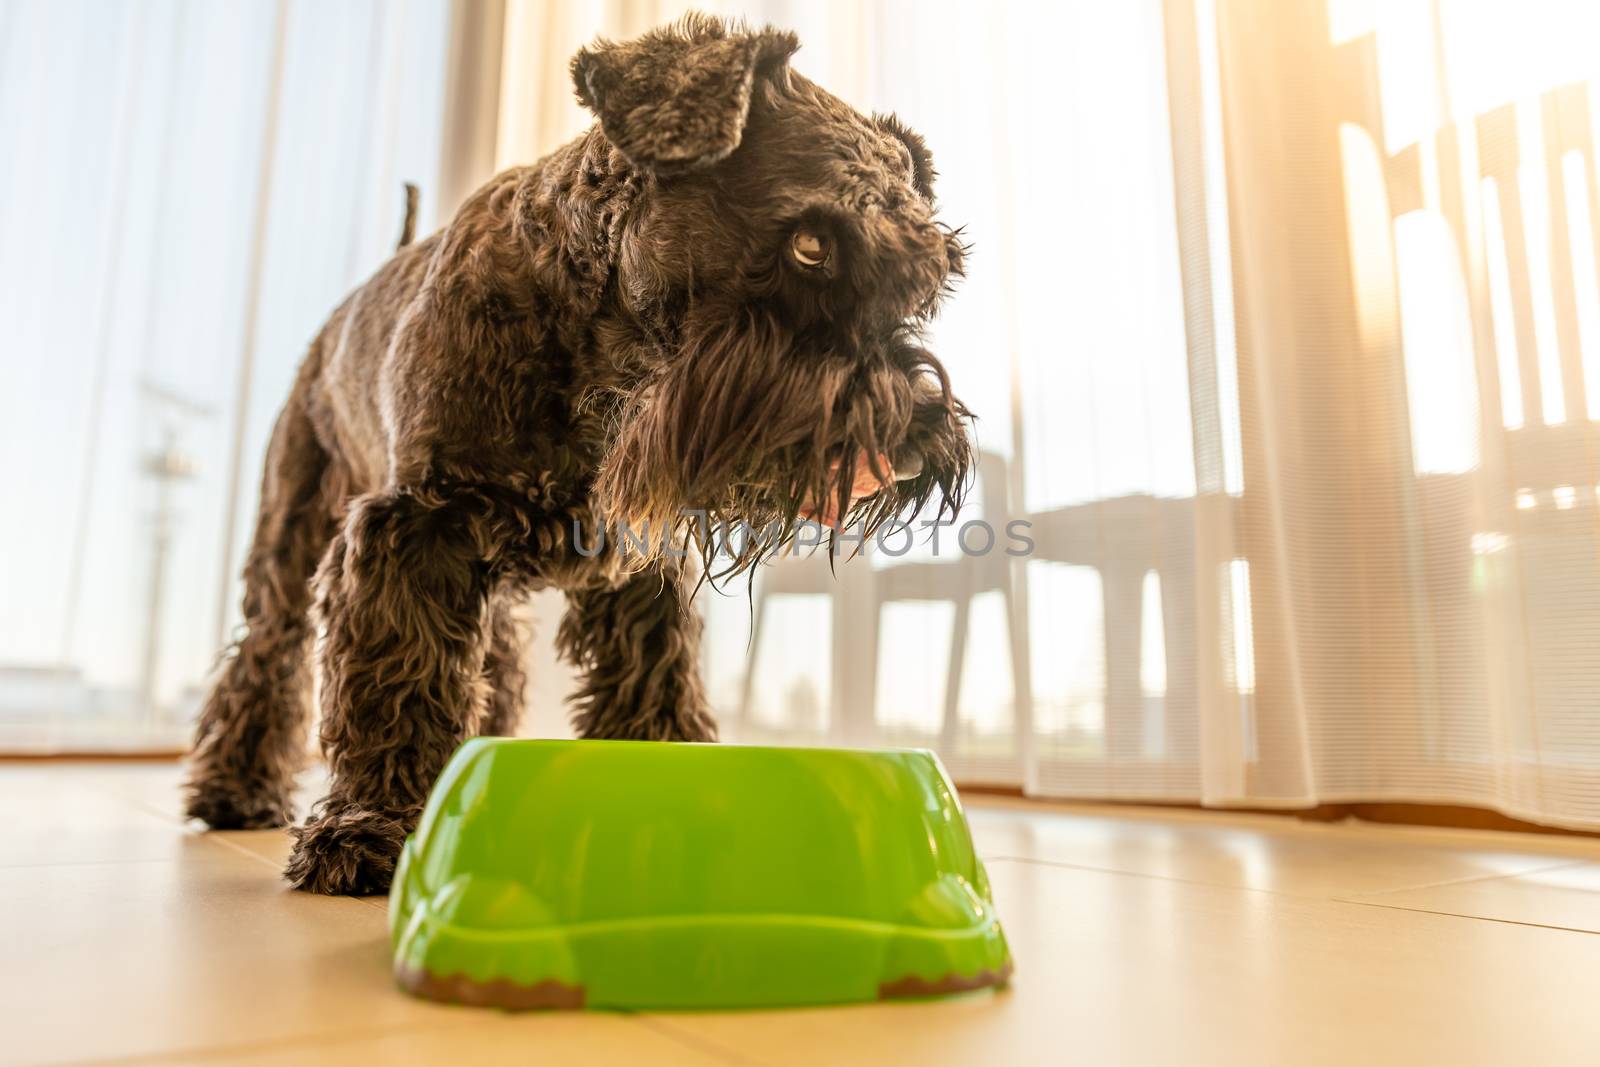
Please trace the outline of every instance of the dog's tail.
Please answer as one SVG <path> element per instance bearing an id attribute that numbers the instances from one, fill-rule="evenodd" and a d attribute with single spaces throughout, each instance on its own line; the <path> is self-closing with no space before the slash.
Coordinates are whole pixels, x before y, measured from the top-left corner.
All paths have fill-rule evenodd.
<path id="1" fill-rule="evenodd" d="M 411 244 L 415 236 L 415 229 L 419 200 L 419 189 L 415 184 L 407 182 L 404 186 L 405 194 L 405 211 L 402 230 L 396 247 L 397 251 Z"/>

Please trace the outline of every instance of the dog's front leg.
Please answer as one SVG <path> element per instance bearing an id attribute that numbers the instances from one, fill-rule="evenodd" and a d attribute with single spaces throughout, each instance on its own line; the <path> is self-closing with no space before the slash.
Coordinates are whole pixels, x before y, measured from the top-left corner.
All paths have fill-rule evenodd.
<path id="1" fill-rule="evenodd" d="M 358 501 L 326 553 L 317 578 L 318 610 L 325 630 L 320 647 L 322 743 L 333 776 L 329 792 L 298 829 L 285 877 L 297 888 L 333 895 L 382 892 L 389 884 L 399 852 L 447 758 L 474 727 L 483 699 L 482 669 L 488 632 L 486 607 L 494 578 L 494 558 L 514 532 L 490 495 L 467 488 L 420 488 L 373 494 Z"/>
<path id="2" fill-rule="evenodd" d="M 556 639 L 563 655 L 584 673 L 573 699 L 575 728 L 585 738 L 687 741 L 715 741 L 717 727 L 709 712 L 698 664 L 701 621 L 690 600 L 690 592 L 680 560 L 669 558 L 614 585 L 602 584 L 567 591 L 568 607 Z"/>

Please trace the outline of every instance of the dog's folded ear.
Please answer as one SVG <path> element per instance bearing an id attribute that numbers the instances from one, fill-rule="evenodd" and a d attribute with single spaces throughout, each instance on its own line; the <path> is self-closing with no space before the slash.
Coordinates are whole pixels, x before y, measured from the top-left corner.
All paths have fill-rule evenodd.
<path id="1" fill-rule="evenodd" d="M 741 140 L 756 79 L 776 75 L 799 44 L 793 33 L 768 29 L 753 32 L 704 15 L 689 15 L 675 24 L 652 31 L 634 41 L 615 43 L 601 39 L 576 54 L 570 67 L 579 100 L 596 114 L 608 139 L 634 164 L 666 174 L 720 161 L 736 149 Z"/>

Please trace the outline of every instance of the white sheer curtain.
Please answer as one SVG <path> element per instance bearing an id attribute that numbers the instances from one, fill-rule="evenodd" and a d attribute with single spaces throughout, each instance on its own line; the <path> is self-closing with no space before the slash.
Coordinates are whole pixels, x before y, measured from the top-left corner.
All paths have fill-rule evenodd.
<path id="1" fill-rule="evenodd" d="M 405 179 L 436 192 L 448 22 L 446 0 L 216 3 L 179 0 L 110 4 L 81 0 L 7 0 L 0 13 L 0 345 L 0 449 L 8 479 L 0 544 L 0 743 L 7 747 L 113 747 L 184 742 L 199 689 L 237 608 L 234 582 L 253 510 L 261 450 L 309 337 L 347 289 L 386 257 L 400 229 Z M 422 226 L 429 226 L 436 206 L 425 194 Z"/>
<path id="2" fill-rule="evenodd" d="M 1372 799 L 1477 804 L 1548 823 L 1600 828 L 1600 205 L 1595 5 L 1414 0 L 1140 0 L 1051 4 L 729 1 L 701 6 L 799 30 L 798 69 L 862 108 L 898 112 L 933 145 L 944 212 L 975 244 L 969 276 L 930 338 L 978 421 L 979 479 L 963 521 L 1028 522 L 1027 556 L 891 545 L 830 575 L 824 558 L 786 560 L 762 571 L 754 599 L 707 597 L 706 674 L 728 736 L 746 742 L 934 745 L 961 780 L 1019 784 L 1036 794 L 1292 807 Z M 4 537 L 1 721 L 68 706 L 78 723 L 158 714 L 177 722 L 215 647 L 232 511 L 246 511 L 259 449 L 304 340 L 342 293 L 384 255 L 399 219 L 399 181 L 532 160 L 586 124 L 571 99 L 566 57 L 596 32 L 622 38 L 681 12 L 676 0 L 457 0 L 455 4 L 12 3 L 0 9 L 0 139 L 12 157 L 0 176 L 0 334 L 6 340 L 0 428 L 12 486 Z M 443 106 L 447 30 L 481 29 L 471 63 L 490 103 Z M 539 647 L 531 733 L 562 733 L 565 670 Z M 159 514 L 168 516 L 166 587 L 151 581 Z M 447 152 L 470 124 L 494 151 Z M 547 634 L 560 607 L 553 595 L 536 604 Z"/>
<path id="3" fill-rule="evenodd" d="M 1276 803 L 1375 798 L 1480 804 L 1539 821 L 1585 827 L 1600 825 L 1600 600 L 1596 417 L 1600 415 L 1600 287 L 1597 283 L 1596 84 L 1600 14 L 1591 4 L 1549 2 L 1515 5 L 1416 0 L 1404 3 L 1218 4 L 1218 31 L 1243 421 L 1243 482 L 1232 550 L 1248 569 L 1254 624 L 1254 689 L 1245 756 L 1226 793 Z"/>
<path id="4" fill-rule="evenodd" d="M 702 6 L 799 30 L 798 68 L 863 109 L 899 111 L 934 147 L 945 218 L 965 225 L 976 247 L 966 281 L 932 336 L 961 394 L 979 414 L 980 478 L 964 520 L 1027 520 L 1034 551 L 1021 560 L 899 545 L 830 574 L 823 558 L 783 561 L 762 571 L 754 599 L 708 597 L 706 671 L 727 735 L 746 742 L 933 745 L 962 780 L 1020 784 L 1033 794 L 1292 807 L 1383 800 L 1474 804 L 1557 825 L 1600 827 L 1600 539 L 1594 422 L 1600 407 L 1600 292 L 1592 4 L 1489 5 L 1448 0 L 1134 0 L 1118 4 L 808 3 L 754 0 Z M 500 123 L 519 157 L 548 149 L 583 125 L 547 37 L 507 40 L 505 75 L 542 125 Z M 526 6 L 561 25 L 561 55 L 590 32 L 626 35 L 677 12 L 679 4 L 547 6 Z M 560 733 L 564 670 L 543 652 L 533 733 Z"/>

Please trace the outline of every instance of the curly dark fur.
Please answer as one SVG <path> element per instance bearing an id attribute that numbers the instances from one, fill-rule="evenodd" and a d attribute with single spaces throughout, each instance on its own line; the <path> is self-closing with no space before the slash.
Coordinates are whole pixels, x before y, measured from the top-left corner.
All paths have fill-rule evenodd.
<path id="1" fill-rule="evenodd" d="M 582 736 L 711 741 L 717 735 L 696 666 L 700 623 L 691 606 L 695 572 L 739 572 L 793 538 L 797 517 L 822 503 L 868 530 L 930 500 L 958 507 L 968 471 L 967 413 L 917 333 L 963 268 L 960 235 L 934 218 L 931 160 L 921 140 L 893 118 L 864 117 L 788 68 L 794 36 L 693 16 L 630 43 L 599 42 L 573 59 L 574 85 L 598 124 L 536 165 L 502 173 L 474 194 L 443 231 L 403 247 L 334 313 L 309 350 L 269 449 L 255 540 L 246 568 L 245 629 L 203 709 L 188 787 L 188 811 L 216 827 L 284 824 L 305 721 L 306 645 L 318 631 L 322 744 L 333 774 L 329 792 L 295 834 L 289 881 L 325 893 L 380 892 L 444 761 L 466 736 L 515 730 L 525 681 L 514 604 L 530 590 L 553 585 L 569 597 L 557 643 L 584 674 L 574 713 Z M 771 531 L 722 559 L 685 507 Z M 620 522 L 661 532 L 642 550 L 598 543 L 602 527 Z M 789 247 L 796 232 L 825 235 L 832 252 L 823 266 L 798 264 Z M 855 489 L 864 463 L 876 491 Z"/>
<path id="2" fill-rule="evenodd" d="M 701 621 L 690 605 L 685 574 L 674 561 L 624 580 L 620 586 L 604 585 L 568 590 L 569 607 L 556 639 L 563 656 L 583 670 L 584 678 L 573 699 L 576 730 L 585 737 L 643 740 L 714 741 L 718 736 L 697 671 Z"/>
<path id="3" fill-rule="evenodd" d="M 291 828 L 290 834 L 296 843 L 284 875 L 295 888 L 326 894 L 370 895 L 384 892 L 389 888 L 401 848 L 422 813 L 420 808 L 374 811 L 351 805 L 335 806 L 331 797 L 320 803 L 304 826 Z"/>

